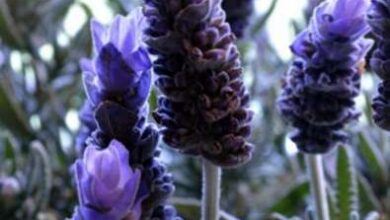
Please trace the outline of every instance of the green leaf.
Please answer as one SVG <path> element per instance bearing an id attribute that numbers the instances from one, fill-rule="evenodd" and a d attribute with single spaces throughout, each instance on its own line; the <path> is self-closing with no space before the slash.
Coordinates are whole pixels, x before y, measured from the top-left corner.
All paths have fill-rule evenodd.
<path id="1" fill-rule="evenodd" d="M 14 173 L 17 171 L 18 163 L 18 159 L 22 157 L 21 156 L 20 148 L 18 145 L 18 144 L 8 132 L 6 132 L 3 142 L 4 146 L 4 151 L 1 151 L 3 154 L 1 158 L 3 160 L 8 163 L 10 163 L 10 173 Z"/>
<path id="2" fill-rule="evenodd" d="M 310 187 L 309 188 L 309 183 L 305 181 L 297 184 L 293 187 L 269 209 L 270 214 L 271 213 L 282 213 L 286 215 L 295 215 L 297 210 L 299 210 L 299 206 L 304 208 L 305 204 L 305 199 L 309 193 Z"/>
<path id="3" fill-rule="evenodd" d="M 378 183 L 386 188 L 388 179 L 388 172 L 387 172 L 385 159 L 379 150 L 370 137 L 367 133 L 362 131 L 358 134 L 359 140 L 359 151 L 361 154 L 369 169 L 368 170 L 372 176 L 373 179 L 375 179 L 377 183 Z"/>
<path id="4" fill-rule="evenodd" d="M 357 176 L 358 184 L 359 200 L 359 204 L 360 212 L 363 214 L 367 214 L 375 210 L 379 211 L 381 209 L 381 205 L 369 183 L 367 181 L 364 176 L 358 174 Z"/>
<path id="5" fill-rule="evenodd" d="M 183 219 L 195 220 L 196 219 L 201 219 L 201 212 L 200 214 L 201 205 L 200 201 L 194 199 L 184 198 L 177 198 L 173 197 L 172 199 L 171 197 L 171 202 L 173 203 L 179 214 Z"/>
<path id="6" fill-rule="evenodd" d="M 4 79 L 0 78 L 0 106 L 2 106 L 0 109 L 0 124 L 11 131 L 16 136 L 25 140 L 31 140 L 34 136 L 34 134 L 28 123 L 26 115 L 24 115 L 22 110 L 20 106 L 15 102 L 11 94 L 7 90 Z"/>
<path id="7" fill-rule="evenodd" d="M 356 176 L 351 157 L 349 151 L 347 147 L 339 147 L 338 153 L 337 164 L 337 198 L 338 216 L 339 216 L 338 220 L 350 220 L 350 213 L 357 210 L 357 196 L 358 198 L 357 189 Z"/>

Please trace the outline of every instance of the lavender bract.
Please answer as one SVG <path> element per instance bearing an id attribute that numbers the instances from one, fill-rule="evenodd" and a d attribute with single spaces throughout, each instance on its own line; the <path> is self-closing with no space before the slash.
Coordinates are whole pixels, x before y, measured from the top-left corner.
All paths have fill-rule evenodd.
<path id="1" fill-rule="evenodd" d="M 358 118 L 359 114 L 354 107 L 354 98 L 358 95 L 360 87 L 360 75 L 363 71 L 364 57 L 372 45 L 372 41 L 363 38 L 365 34 L 369 32 L 369 28 L 365 20 L 365 12 L 368 6 L 368 0 L 328 0 L 319 5 L 315 10 L 308 28 L 298 35 L 296 40 L 291 47 L 292 52 L 297 56 L 286 77 L 282 93 L 278 102 L 279 109 L 285 118 L 292 123 L 295 129 L 291 137 L 301 151 L 307 153 L 326 153 L 338 143 L 346 141 L 347 135 L 342 129 L 347 123 Z"/>
<path id="2" fill-rule="evenodd" d="M 374 52 L 370 62 L 372 68 L 383 81 L 379 84 L 379 95 L 373 99 L 373 105 L 374 113 L 373 118 L 377 125 L 386 130 L 390 130 L 390 102 L 389 104 L 390 96 L 390 91 L 389 93 L 390 85 L 390 30 L 390 1 L 382 0 L 373 0 L 370 8 L 368 14 L 368 21 L 377 40 L 378 45 Z"/>
<path id="3" fill-rule="evenodd" d="M 120 142 L 113 140 L 106 149 L 100 149 L 100 147 L 91 145 L 86 148 L 83 159 L 78 159 L 75 164 L 76 181 L 80 204 L 73 218 L 75 220 L 83 219 L 106 220 L 117 220 L 121 219 L 132 220 L 136 220 L 140 219 L 141 213 L 141 204 L 147 195 L 139 191 L 141 176 L 141 172 L 137 169 L 133 170 L 129 165 L 129 153 Z"/>
<path id="4" fill-rule="evenodd" d="M 241 79 L 242 71 L 240 64 L 238 51 L 234 43 L 235 37 L 225 19 L 225 14 L 221 7 L 221 0 L 192 0 L 186 1 L 164 0 L 146 0 L 145 13 L 150 26 L 146 31 L 148 37 L 147 41 L 151 51 L 159 57 L 154 64 L 154 70 L 158 77 L 156 84 L 163 94 L 159 99 L 159 107 L 154 116 L 157 122 L 163 126 L 163 139 L 169 145 L 186 154 L 202 156 L 216 165 L 225 166 L 235 166 L 246 162 L 251 158 L 252 146 L 244 140 L 250 135 L 250 128 L 249 123 L 253 115 L 247 108 L 249 97 Z"/>
<path id="5" fill-rule="evenodd" d="M 91 28 L 96 56 L 91 60 L 85 59 L 81 61 L 83 76 L 84 88 L 88 99 L 79 114 L 85 128 L 80 133 L 79 142 L 81 146 L 80 152 L 84 152 L 83 146 L 88 151 L 89 146 L 108 146 L 112 140 L 116 140 L 123 144 L 130 155 L 128 163 L 132 167 L 137 167 L 141 173 L 139 190 L 143 193 L 137 195 L 136 200 L 139 201 L 139 195 L 147 195 L 142 201 L 139 219 L 150 219 L 156 212 L 160 212 L 161 207 L 165 207 L 166 200 L 174 190 L 171 176 L 156 158 L 160 152 L 156 149 L 158 143 L 159 135 L 157 129 L 151 124 L 147 124 L 148 108 L 147 101 L 151 84 L 151 62 L 147 51 L 142 41 L 142 35 L 145 23 L 141 9 L 139 8 L 126 17 L 117 16 L 111 26 L 107 28 L 96 21 L 91 21 Z M 171 213 L 154 219 L 169 220 L 178 218 Z"/>
<path id="6" fill-rule="evenodd" d="M 226 14 L 226 21 L 230 24 L 232 31 L 235 35 L 237 38 L 241 38 L 244 36 L 246 27 L 248 26 L 250 17 L 252 15 L 254 7 L 253 0 L 223 0 L 222 5 L 223 10 L 225 10 Z"/>

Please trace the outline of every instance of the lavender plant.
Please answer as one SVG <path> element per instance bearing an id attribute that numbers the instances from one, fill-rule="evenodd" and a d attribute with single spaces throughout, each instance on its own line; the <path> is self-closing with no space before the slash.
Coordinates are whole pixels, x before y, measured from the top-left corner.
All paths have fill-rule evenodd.
<path id="1" fill-rule="evenodd" d="M 146 103 L 149 93 L 151 81 L 151 64 L 148 53 L 142 41 L 142 34 L 145 22 L 140 7 L 126 17 L 117 16 L 111 26 L 107 28 L 96 21 L 91 21 L 91 28 L 94 48 L 97 55 L 93 60 L 84 59 L 81 63 L 85 91 L 88 98 L 80 114 L 85 129 L 81 131 L 80 143 L 80 152 L 84 152 L 83 158 L 78 160 L 75 165 L 75 169 L 80 205 L 75 212 L 74 219 L 127 219 L 131 220 L 146 219 L 160 219 L 164 220 L 177 219 L 175 209 L 165 205 L 167 199 L 174 189 L 171 176 L 157 159 L 159 152 L 156 148 L 159 136 L 158 132 L 152 124 L 147 124 L 148 108 Z M 88 134 L 85 144 L 81 143 Z"/>
<path id="2" fill-rule="evenodd" d="M 360 76 L 364 70 L 364 57 L 372 45 L 372 41 L 363 37 L 370 31 L 365 19 L 365 15 L 369 2 L 365 0 L 354 1 L 346 0 L 329 0 L 320 4 L 315 9 L 308 28 L 301 32 L 291 47 L 292 52 L 297 56 L 286 76 L 282 92 L 278 101 L 278 107 L 283 116 L 292 124 L 295 129 L 291 137 L 301 152 L 315 155 L 307 156 L 307 162 L 316 208 L 318 219 L 330 219 L 326 190 L 326 182 L 324 176 L 322 157 L 317 154 L 327 153 L 338 144 L 347 141 L 347 135 L 343 129 L 346 124 L 358 118 L 359 114 L 355 107 L 354 98 L 360 93 Z"/>
<path id="3" fill-rule="evenodd" d="M 249 96 L 245 89 L 242 79 L 242 70 L 240 64 L 238 51 L 234 43 L 236 39 L 225 21 L 225 14 L 221 7 L 221 0 L 211 1 L 207 0 L 178 2 L 174 1 L 155 1 L 147 0 L 145 11 L 149 26 L 146 32 L 148 36 L 147 42 L 153 54 L 159 56 L 154 63 L 154 70 L 157 75 L 156 85 L 164 95 L 159 98 L 159 108 L 154 114 L 156 121 L 163 126 L 163 139 L 167 144 L 185 154 L 202 156 L 216 165 L 229 167 L 243 164 L 251 158 L 252 146 L 245 140 L 250 134 L 249 123 L 253 115 L 248 109 Z"/>
<path id="4" fill-rule="evenodd" d="M 253 147 L 245 140 L 250 134 L 249 123 L 253 115 L 248 109 L 249 96 L 243 84 L 238 50 L 234 42 L 236 38 L 225 20 L 225 13 L 221 6 L 222 0 L 213 1 L 209 0 L 194 1 L 164 1 L 146 0 L 145 14 L 149 23 L 146 33 L 148 37 L 147 42 L 153 54 L 157 55 L 157 59 L 154 63 L 154 71 L 157 75 L 156 85 L 163 94 L 158 101 L 158 109 L 154 114 L 157 123 L 163 126 L 163 139 L 167 144 L 183 153 L 190 155 L 200 155 L 205 159 L 203 167 L 203 194 L 202 219 L 214 220 L 219 218 L 220 183 L 221 169 L 216 166 L 230 167 L 239 165 L 248 161 L 251 157 Z"/>
<path id="5" fill-rule="evenodd" d="M 390 37 L 388 30 L 389 27 L 388 22 L 390 19 L 389 13 L 390 11 L 390 1 L 383 1 L 373 0 L 370 9 L 368 13 L 368 21 L 377 40 L 378 45 L 374 52 L 370 62 L 372 68 L 383 81 L 380 83 L 378 91 L 379 91 L 379 95 L 373 100 L 373 105 L 374 113 L 373 118 L 377 125 L 382 128 L 386 130 L 390 130 L 390 118 L 388 112 L 390 108 L 389 101 L 390 94 L 389 93 L 389 72 L 390 74 L 389 63 L 390 53 L 388 49 L 390 45 L 389 41 Z"/>
<path id="6" fill-rule="evenodd" d="M 372 41 L 362 37 L 370 31 L 364 16 L 370 2 L 366 0 L 353 1 L 347 0 L 330 0 L 321 4 L 315 9 L 314 14 L 307 29 L 300 33 L 291 47 L 292 52 L 297 56 L 286 76 L 282 91 L 278 103 L 279 110 L 292 125 L 295 129 L 291 137 L 301 151 L 305 153 L 326 153 L 338 144 L 347 141 L 347 134 L 342 130 L 346 124 L 358 118 L 359 114 L 354 105 L 354 98 L 359 94 L 360 84 L 360 76 L 364 70 L 364 57 L 372 45 Z"/>

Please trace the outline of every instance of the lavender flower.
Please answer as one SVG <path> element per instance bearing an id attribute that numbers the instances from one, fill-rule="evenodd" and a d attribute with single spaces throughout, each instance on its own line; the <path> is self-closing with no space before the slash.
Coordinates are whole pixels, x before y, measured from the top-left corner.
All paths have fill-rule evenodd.
<path id="1" fill-rule="evenodd" d="M 102 150 L 97 146 L 91 145 L 86 148 L 83 159 L 78 159 L 75 164 L 76 181 L 80 204 L 73 218 L 75 220 L 83 219 L 106 220 L 118 220 L 122 219 L 131 220 L 139 220 L 141 215 L 141 203 L 147 195 L 140 191 L 141 172 L 137 169 L 133 170 L 129 165 L 129 153 L 120 142 L 113 140 L 106 149 Z"/>
<path id="2" fill-rule="evenodd" d="M 359 115 L 354 106 L 354 98 L 358 95 L 360 87 L 360 75 L 363 71 L 361 67 L 364 62 L 364 58 L 373 42 L 362 37 L 370 30 L 365 20 L 365 12 L 368 6 L 368 0 L 328 0 L 319 5 L 315 10 L 308 28 L 301 33 L 291 47 L 293 53 L 297 56 L 286 77 L 281 96 L 278 103 L 281 113 L 291 122 L 295 129 L 292 135 L 292 139 L 301 151 L 307 153 L 326 153 L 338 143 L 346 141 L 347 136 L 342 128 L 349 122 L 356 119 Z"/>
<path id="3" fill-rule="evenodd" d="M 154 64 L 154 70 L 158 77 L 155 83 L 164 95 L 159 98 L 159 108 L 154 115 L 157 122 L 163 126 L 163 139 L 169 145 L 186 154 L 202 156 L 216 165 L 225 166 L 235 166 L 246 162 L 251 158 L 252 146 L 244 140 L 250 135 L 250 128 L 249 123 L 253 115 L 247 108 L 249 97 L 241 80 L 242 72 L 237 49 L 234 43 L 235 38 L 225 20 L 225 14 L 221 7 L 221 0 L 191 0 L 187 1 L 161 0 L 146 0 L 145 14 L 150 26 L 146 31 L 148 37 L 147 42 L 152 52 L 159 57 Z"/>
<path id="4" fill-rule="evenodd" d="M 376 49 L 370 62 L 372 68 L 378 75 L 383 81 L 379 86 L 379 95 L 374 99 L 373 104 L 374 113 L 373 118 L 377 125 L 386 130 L 390 130 L 390 113 L 389 115 L 390 105 L 389 101 L 390 99 L 390 94 L 389 90 L 390 86 L 390 52 L 388 48 L 390 48 L 390 34 L 389 30 L 390 26 L 390 1 L 383 1 L 373 0 L 370 8 L 368 14 L 368 21 L 372 29 L 373 34 L 376 36 L 378 45 Z"/>
<path id="5" fill-rule="evenodd" d="M 171 175 L 167 173 L 163 165 L 155 159 L 159 153 L 157 147 L 159 136 L 155 126 L 146 123 L 148 112 L 147 100 L 151 84 L 151 62 L 147 51 L 142 42 L 142 37 L 145 21 L 140 8 L 126 17 L 117 16 L 111 26 L 107 28 L 93 20 L 91 24 L 91 28 L 96 56 L 91 60 L 84 59 L 81 63 L 85 91 L 88 99 L 80 113 L 80 117 L 86 127 L 80 132 L 79 144 L 86 146 L 87 152 L 90 145 L 103 147 L 108 145 L 112 140 L 116 140 L 123 144 L 130 155 L 129 162 L 130 166 L 139 168 L 141 173 L 140 191 L 148 196 L 142 200 L 141 219 L 150 219 L 154 212 L 164 206 L 168 197 L 174 190 Z M 155 219 L 179 219 L 175 216 L 163 216 Z M 82 140 L 87 140 L 83 145 Z"/>
<path id="6" fill-rule="evenodd" d="M 250 17 L 252 15 L 254 7 L 253 2 L 253 0 L 223 0 L 222 7 L 225 10 L 226 14 L 226 21 L 230 24 L 232 31 L 236 36 L 237 38 L 241 38 L 244 36 L 245 28 L 248 26 Z"/>

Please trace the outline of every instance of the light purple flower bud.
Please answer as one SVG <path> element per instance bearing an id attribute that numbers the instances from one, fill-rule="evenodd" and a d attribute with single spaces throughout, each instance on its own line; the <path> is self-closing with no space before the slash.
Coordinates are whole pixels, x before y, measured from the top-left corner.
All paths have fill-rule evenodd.
<path id="1" fill-rule="evenodd" d="M 75 164 L 75 170 L 76 180 L 80 204 L 73 219 L 76 220 L 80 219 L 89 220 L 139 220 L 141 215 L 141 204 L 147 195 L 143 195 L 139 190 L 140 186 L 141 174 L 139 169 L 132 169 L 129 165 L 129 154 L 125 147 L 118 141 L 112 140 L 107 148 L 103 150 L 94 145 L 89 145 L 85 150 L 83 159 L 78 159 Z"/>
<path id="2" fill-rule="evenodd" d="M 365 14 L 370 2 L 369 0 L 329 0 L 323 2 L 315 9 L 313 18 L 311 21 L 309 29 L 315 37 L 319 37 L 319 40 L 324 40 L 330 38 L 336 40 L 340 39 L 349 40 L 355 40 L 364 34 L 369 32 L 369 27 L 365 21 Z"/>
<path id="3" fill-rule="evenodd" d="M 107 28 L 95 20 L 92 20 L 91 27 L 94 49 L 97 56 L 92 60 L 85 59 L 81 61 L 81 67 L 83 71 L 83 77 L 85 89 L 89 98 L 92 102 L 96 100 L 101 97 L 101 93 L 119 93 L 127 91 L 128 89 L 136 86 L 142 76 L 150 74 L 151 62 L 146 48 L 143 44 L 142 37 L 142 31 L 145 26 L 145 20 L 141 8 L 139 8 L 130 13 L 126 18 L 120 15 L 116 16 L 111 26 Z"/>

